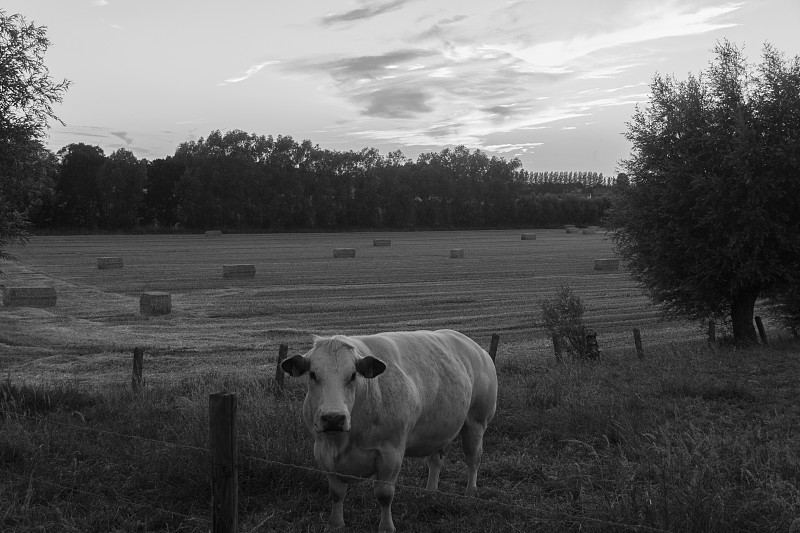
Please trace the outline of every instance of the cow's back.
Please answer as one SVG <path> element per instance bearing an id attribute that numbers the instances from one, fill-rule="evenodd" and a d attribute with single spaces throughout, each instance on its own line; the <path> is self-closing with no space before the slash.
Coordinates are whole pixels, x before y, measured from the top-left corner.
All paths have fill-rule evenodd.
<path id="1" fill-rule="evenodd" d="M 363 350 L 384 362 L 388 366 L 382 375 L 372 380 L 365 380 L 365 393 L 356 399 L 360 405 L 354 406 L 354 430 L 363 432 L 367 439 L 394 439 L 406 436 L 405 454 L 411 456 L 427 456 L 449 444 L 456 436 L 468 418 L 488 423 L 496 409 L 497 381 L 494 365 L 487 353 L 471 339 L 450 329 L 438 331 L 394 332 L 351 338 L 363 346 Z"/>

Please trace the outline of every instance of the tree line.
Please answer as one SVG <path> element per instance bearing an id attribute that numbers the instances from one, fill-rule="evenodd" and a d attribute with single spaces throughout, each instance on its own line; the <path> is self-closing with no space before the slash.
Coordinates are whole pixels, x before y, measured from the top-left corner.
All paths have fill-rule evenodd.
<path id="1" fill-rule="evenodd" d="M 38 201 L 28 209 L 30 218 L 37 229 L 122 231 L 144 228 L 196 230 L 206 229 L 283 231 L 290 230 L 475 228 L 494 227 L 553 227 L 565 224 L 599 224 L 611 201 L 609 196 L 595 194 L 600 190 L 607 192 L 612 181 L 595 172 L 527 172 L 518 159 L 507 160 L 461 146 L 421 154 L 415 162 L 396 150 L 383 157 L 375 148 L 344 152 L 320 148 L 307 139 L 299 143 L 290 136 L 263 136 L 236 130 L 227 132 L 213 131 L 208 137 L 180 144 L 172 156 L 150 161 L 137 159 L 132 152 L 121 148 L 106 156 L 101 148 L 77 142 L 41 159 Z"/>

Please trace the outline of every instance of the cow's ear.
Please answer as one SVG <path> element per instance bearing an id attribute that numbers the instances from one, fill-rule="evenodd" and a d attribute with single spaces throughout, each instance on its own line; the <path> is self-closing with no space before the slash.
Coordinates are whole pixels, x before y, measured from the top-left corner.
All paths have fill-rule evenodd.
<path id="1" fill-rule="evenodd" d="M 360 359 L 356 362 L 356 369 L 359 374 L 366 378 L 373 378 L 383 373 L 386 368 L 385 363 L 371 356 L 367 356 Z"/>
<path id="2" fill-rule="evenodd" d="M 308 360 L 301 355 L 295 355 L 295 356 L 288 358 L 281 362 L 281 368 L 288 374 L 294 377 L 299 377 L 308 371 L 310 364 Z"/>

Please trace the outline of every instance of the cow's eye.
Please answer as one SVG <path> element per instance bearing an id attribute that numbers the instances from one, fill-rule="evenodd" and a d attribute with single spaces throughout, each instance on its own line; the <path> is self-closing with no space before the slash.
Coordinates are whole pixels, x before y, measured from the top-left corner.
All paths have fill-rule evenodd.
<path id="1" fill-rule="evenodd" d="M 351 383 L 355 381 L 357 374 L 356 372 L 353 372 L 350 378 L 349 383 Z"/>
<path id="2" fill-rule="evenodd" d="M 309 376 L 311 380 L 316 382 L 317 381 L 317 377 L 314 371 L 309 371 Z"/>

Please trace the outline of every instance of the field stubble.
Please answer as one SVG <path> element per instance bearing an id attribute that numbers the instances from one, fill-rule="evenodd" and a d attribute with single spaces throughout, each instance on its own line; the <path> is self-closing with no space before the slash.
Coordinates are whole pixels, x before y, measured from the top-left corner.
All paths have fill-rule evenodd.
<path id="1" fill-rule="evenodd" d="M 598 331 L 602 350 L 631 350 L 630 329 L 640 327 L 647 345 L 699 337 L 703 334 L 692 324 L 663 320 L 625 273 L 593 271 L 593 258 L 611 256 L 611 242 L 603 235 L 569 235 L 560 230 L 538 231 L 536 241 L 521 241 L 517 231 L 395 233 L 228 235 L 213 240 L 199 236 L 89 236 L 39 237 L 19 252 L 22 263 L 3 263 L 6 285 L 45 284 L 56 287 L 59 305 L 52 309 L 4 308 L 0 314 L 5 339 L 0 339 L 0 349 L 15 361 L 0 360 L 0 370 L 12 370 L 21 377 L 64 378 L 65 365 L 47 371 L 59 353 L 73 351 L 110 356 L 140 346 L 159 357 L 147 364 L 151 379 L 159 379 L 160 364 L 183 353 L 189 353 L 198 372 L 223 363 L 230 369 L 241 368 L 240 353 L 274 358 L 279 343 L 288 343 L 293 352 L 307 349 L 311 333 L 365 334 L 388 330 L 453 328 L 462 331 L 487 347 L 490 334 L 500 332 L 505 352 L 511 343 L 519 345 L 526 355 L 549 356 L 549 342 L 539 329 L 540 303 L 562 284 L 569 284 L 585 303 L 588 324 Z M 143 291 L 164 291 L 172 294 L 173 314 L 163 317 L 140 317 L 137 300 Z M 222 279 L 222 264 L 253 263 L 257 272 L 253 279 Z M 125 269 L 97 270 L 95 258 L 103 256 L 124 257 Z M 330 251 L 337 246 L 357 248 L 357 258 L 333 259 Z M 392 247 L 372 247 L 374 237 L 392 238 Z M 464 259 L 449 259 L 452 246 L 467 250 Z M 21 350 L 27 351 L 22 361 L 13 356 Z"/>

